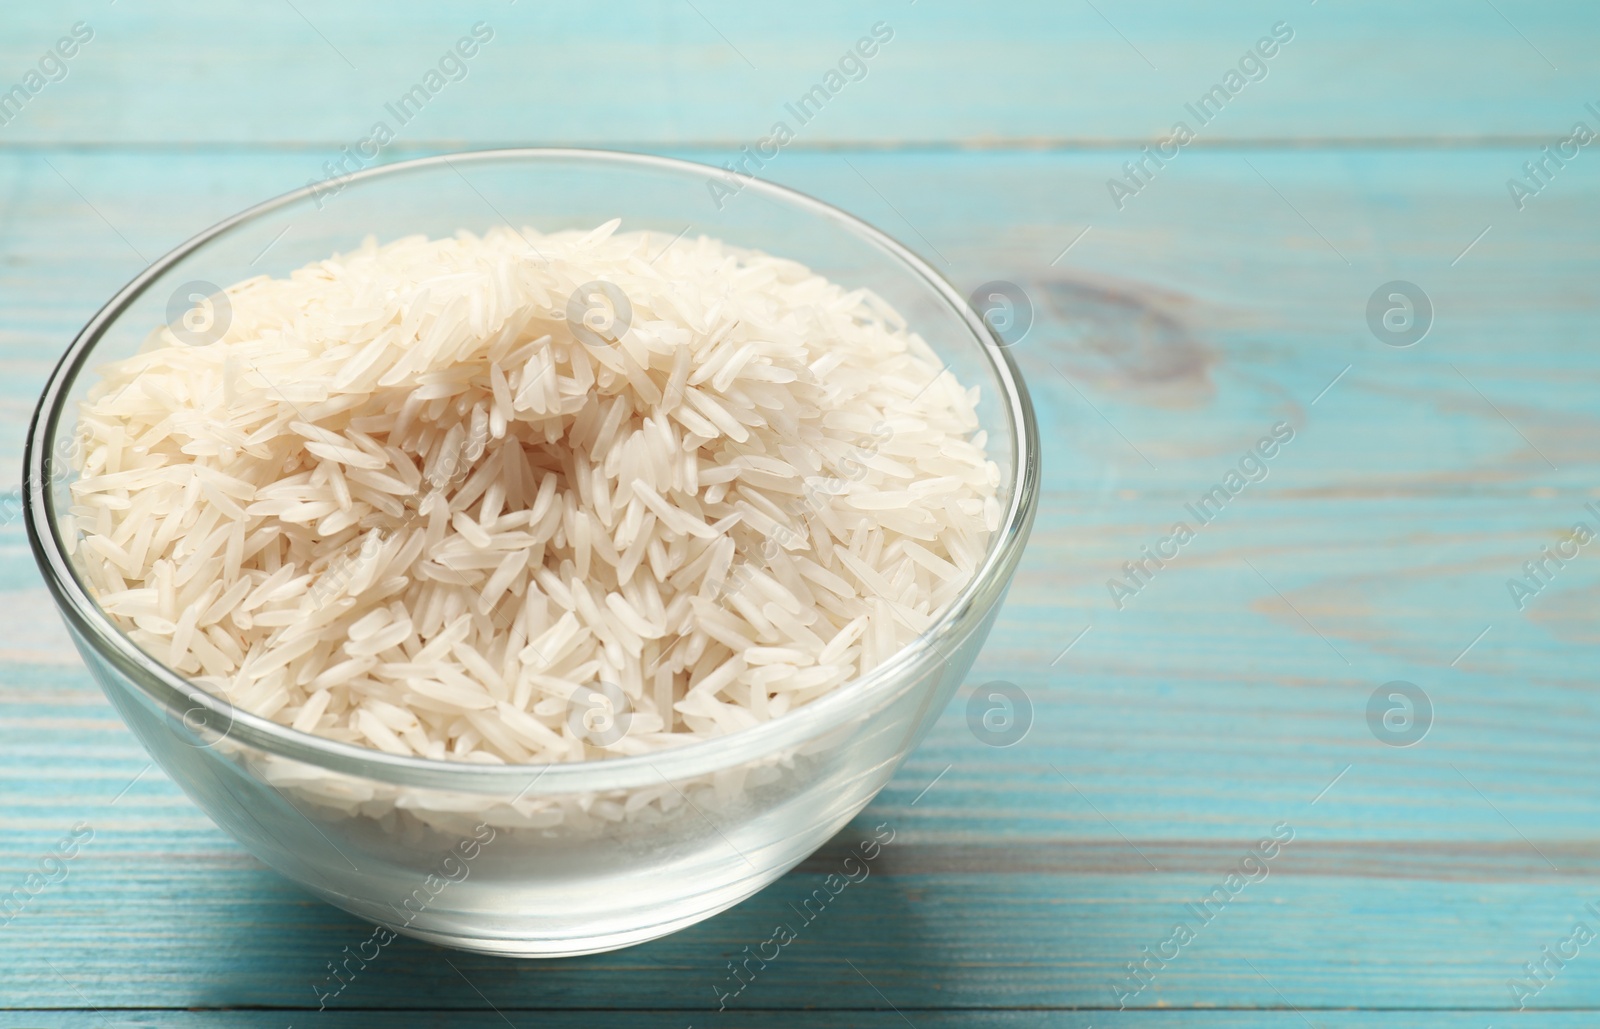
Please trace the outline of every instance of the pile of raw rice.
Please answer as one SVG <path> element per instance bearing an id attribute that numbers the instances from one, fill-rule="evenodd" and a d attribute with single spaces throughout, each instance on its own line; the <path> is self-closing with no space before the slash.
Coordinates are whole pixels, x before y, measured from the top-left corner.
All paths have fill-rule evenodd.
<path id="1" fill-rule="evenodd" d="M 231 315 L 221 338 L 188 343 L 167 326 L 138 355 L 105 368 L 82 407 L 68 539 L 99 603 L 150 654 L 243 709 L 310 733 L 398 754 L 493 763 L 566 761 L 650 751 L 755 725 L 817 698 L 876 665 L 919 633 L 969 582 L 999 521 L 998 476 L 973 413 L 976 400 L 881 298 L 833 284 L 796 263 L 717 242 L 617 232 L 615 220 L 592 231 L 399 239 L 226 289 Z"/>

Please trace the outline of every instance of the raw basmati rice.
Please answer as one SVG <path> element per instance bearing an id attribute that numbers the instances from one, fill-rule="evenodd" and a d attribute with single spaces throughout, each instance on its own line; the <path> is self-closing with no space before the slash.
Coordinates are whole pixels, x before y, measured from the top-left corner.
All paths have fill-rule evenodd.
<path id="1" fill-rule="evenodd" d="M 616 220 L 587 232 L 492 231 L 364 246 L 278 278 L 256 277 L 226 289 L 232 317 L 220 339 L 189 344 L 166 326 L 135 356 L 106 367 L 81 408 L 71 520 L 81 534 L 73 553 L 101 606 L 151 655 L 237 706 L 302 731 L 398 754 L 491 763 L 557 762 L 649 752 L 775 719 L 861 675 L 926 629 L 971 579 L 999 522 L 998 479 L 975 415 L 976 399 L 881 298 L 832 283 L 794 262 L 717 242 L 618 232 Z"/>

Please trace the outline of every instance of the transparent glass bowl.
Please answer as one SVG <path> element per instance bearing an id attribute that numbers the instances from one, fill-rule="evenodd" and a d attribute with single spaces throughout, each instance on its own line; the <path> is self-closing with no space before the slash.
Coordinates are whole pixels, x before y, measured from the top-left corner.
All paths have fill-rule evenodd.
<path id="1" fill-rule="evenodd" d="M 110 700 L 156 761 L 214 821 L 265 863 L 334 905 L 389 929 L 453 947 L 517 956 L 563 956 L 613 949 L 662 936 L 732 906 L 782 875 L 836 833 L 875 796 L 945 708 L 991 628 L 1031 527 L 1039 483 L 1038 439 L 1027 392 L 1009 355 L 960 295 L 922 260 L 883 233 L 816 199 L 754 179 L 729 196 L 725 171 L 684 161 L 599 151 L 526 149 L 462 154 L 395 164 L 269 200 L 202 233 L 148 268 L 109 302 L 79 334 L 49 380 L 29 430 L 24 475 L 27 530 L 40 568 L 78 648 Z M 382 242 L 417 232 L 437 236 L 509 223 L 549 231 L 590 227 L 620 215 L 625 230 L 657 230 L 663 244 L 686 231 L 798 260 L 843 285 L 869 287 L 897 307 L 965 384 L 982 386 L 979 415 L 1001 475 L 1002 522 L 976 578 L 930 630 L 875 670 L 815 702 L 759 726 L 654 755 L 545 766 L 484 766 L 395 756 L 304 734 L 233 708 L 139 650 L 94 603 L 66 552 L 58 513 L 67 510 L 72 426 L 96 365 L 135 353 L 149 332 L 189 306 L 189 298 L 257 274 L 280 274 L 377 236 Z"/>

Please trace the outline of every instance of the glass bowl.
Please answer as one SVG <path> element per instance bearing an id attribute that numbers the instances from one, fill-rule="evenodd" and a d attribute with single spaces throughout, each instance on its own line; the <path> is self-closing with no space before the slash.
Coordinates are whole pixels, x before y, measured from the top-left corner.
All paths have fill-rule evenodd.
<path id="1" fill-rule="evenodd" d="M 926 263 L 887 235 L 826 204 L 791 190 L 686 161 L 601 151 L 526 149 L 457 154 L 394 164 L 292 192 L 225 220 L 154 263 L 106 304 L 78 335 L 50 378 L 28 432 L 24 477 L 27 531 L 40 568 L 78 649 L 113 705 L 163 769 L 213 820 L 262 861 L 325 900 L 379 926 L 373 944 L 396 932 L 463 949 L 526 957 L 576 955 L 640 943 L 690 925 L 750 896 L 805 858 L 866 806 L 925 735 L 966 675 L 995 618 L 1032 525 L 1040 477 L 1036 426 L 1025 386 L 1003 345 L 958 293 Z M 592 227 L 620 215 L 625 229 L 659 231 L 663 245 L 690 230 L 799 261 L 842 285 L 870 288 L 896 307 L 965 384 L 981 386 L 979 417 L 1000 472 L 1001 523 L 975 578 L 929 630 L 884 663 L 826 696 L 756 727 L 654 754 L 553 765 L 480 765 L 398 756 L 309 735 L 231 707 L 139 650 L 93 601 L 70 557 L 60 516 L 68 507 L 73 424 L 96 365 L 135 353 L 150 331 L 219 287 L 262 273 L 279 274 L 360 244 L 363 238 L 479 231 L 505 223 L 548 231 Z"/>

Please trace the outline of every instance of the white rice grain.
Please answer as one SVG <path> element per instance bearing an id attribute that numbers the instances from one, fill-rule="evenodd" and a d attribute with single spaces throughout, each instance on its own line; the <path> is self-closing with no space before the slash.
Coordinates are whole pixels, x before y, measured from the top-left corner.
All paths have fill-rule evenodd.
<path id="1" fill-rule="evenodd" d="M 221 339 L 190 346 L 160 328 L 140 354 L 107 367 L 81 407 L 67 544 L 105 611 L 157 657 L 243 708 L 304 731 L 397 754 L 494 764 L 565 761 L 653 751 L 763 723 L 857 678 L 926 629 L 969 581 L 1000 522 L 999 471 L 987 458 L 970 391 L 884 301 L 865 290 L 848 291 L 792 262 L 703 238 L 667 247 L 610 222 L 586 233 L 491 232 L 374 243 L 276 279 L 260 276 L 227 289 L 233 317 Z M 566 306 L 577 283 L 614 282 L 628 298 L 632 320 L 590 325 L 602 338 L 575 333 Z M 573 729 L 573 697 L 623 695 L 629 730 L 615 741 Z M 548 823 L 552 812 L 530 808 L 517 817 Z M 628 809 L 611 804 L 594 817 L 622 818 Z"/>

